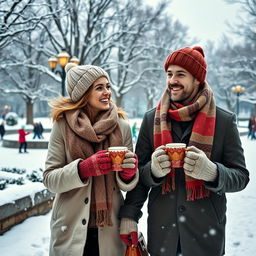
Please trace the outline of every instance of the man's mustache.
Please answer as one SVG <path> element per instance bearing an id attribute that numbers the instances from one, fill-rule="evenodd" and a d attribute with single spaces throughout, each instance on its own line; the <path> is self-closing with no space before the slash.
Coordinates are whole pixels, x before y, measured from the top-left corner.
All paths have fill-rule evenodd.
<path id="1" fill-rule="evenodd" d="M 168 89 L 171 90 L 171 89 L 176 87 L 183 88 L 185 87 L 181 84 L 174 83 L 176 84 L 170 84 L 168 85 Z"/>

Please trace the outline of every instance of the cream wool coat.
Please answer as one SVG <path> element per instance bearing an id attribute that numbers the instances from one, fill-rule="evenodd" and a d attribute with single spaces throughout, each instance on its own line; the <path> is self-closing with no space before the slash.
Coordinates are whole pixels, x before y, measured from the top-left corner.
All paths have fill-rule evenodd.
<path id="1" fill-rule="evenodd" d="M 86 182 L 82 182 L 78 173 L 78 162 L 83 159 L 77 159 L 72 161 L 64 141 L 66 120 L 62 119 L 54 123 L 49 143 L 43 182 L 46 187 L 52 192 L 56 194 L 53 205 L 51 221 L 51 230 L 50 251 L 49 255 L 62 256 L 82 256 L 86 240 L 89 216 L 90 216 L 90 207 L 92 178 L 89 178 Z M 135 178 L 128 185 L 122 181 L 116 173 L 116 178 L 119 189 L 113 192 L 113 197 L 112 218 L 113 226 L 102 227 L 98 229 L 100 256 L 124 256 L 125 247 L 119 236 L 119 221 L 117 217 L 120 207 L 123 203 L 123 197 L 120 189 L 124 191 L 130 191 L 136 186 L 139 176 L 137 171 Z M 132 141 L 130 128 L 128 123 L 124 119 L 119 119 L 119 124 L 121 129 L 123 140 L 123 145 L 132 151 Z"/>

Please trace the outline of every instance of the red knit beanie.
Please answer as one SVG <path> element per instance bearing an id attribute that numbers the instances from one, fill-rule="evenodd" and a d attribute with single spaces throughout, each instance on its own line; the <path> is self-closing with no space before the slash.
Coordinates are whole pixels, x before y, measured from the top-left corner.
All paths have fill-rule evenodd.
<path id="1" fill-rule="evenodd" d="M 168 67 L 171 65 L 177 65 L 185 69 L 190 73 L 202 84 L 206 81 L 205 80 L 207 69 L 206 71 L 207 66 L 206 62 L 204 58 L 204 53 L 203 49 L 199 46 L 196 46 L 192 48 L 190 47 L 186 47 L 175 51 L 170 54 L 169 55 L 166 60 L 164 66 L 165 71 L 167 72 Z"/>

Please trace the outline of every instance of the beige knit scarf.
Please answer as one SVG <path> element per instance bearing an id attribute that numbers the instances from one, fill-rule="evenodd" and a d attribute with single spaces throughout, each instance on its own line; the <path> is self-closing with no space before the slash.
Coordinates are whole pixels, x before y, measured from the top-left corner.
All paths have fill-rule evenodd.
<path id="1" fill-rule="evenodd" d="M 97 118 L 96 122 L 92 125 L 88 117 L 82 109 L 68 111 L 64 114 L 68 125 L 66 127 L 66 136 L 65 140 L 72 159 L 74 160 L 78 158 L 86 159 L 98 151 L 106 149 L 110 146 L 118 146 L 122 144 L 122 136 L 120 128 L 118 124 L 118 115 L 116 106 L 112 104 L 109 110 L 101 113 Z M 114 171 L 109 173 L 110 174 L 93 177 L 92 182 L 91 200 L 90 209 L 90 216 L 89 227 L 98 227 L 107 225 L 112 227 L 111 215 L 113 192 L 117 187 Z"/>

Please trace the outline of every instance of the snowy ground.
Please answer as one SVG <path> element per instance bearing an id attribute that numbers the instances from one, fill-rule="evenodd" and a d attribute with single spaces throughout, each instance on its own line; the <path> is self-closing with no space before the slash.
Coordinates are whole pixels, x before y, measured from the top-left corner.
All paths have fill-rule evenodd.
<path id="1" fill-rule="evenodd" d="M 238 193 L 227 194 L 228 202 L 226 242 L 226 256 L 251 256 L 255 255 L 256 247 L 256 232 L 255 234 L 256 220 L 255 216 L 256 208 L 256 197 L 255 193 L 256 185 L 256 173 L 254 173 L 253 164 L 255 155 L 256 141 L 250 141 L 244 135 L 241 139 L 244 147 L 247 166 L 250 172 L 250 178 L 251 180 L 246 189 Z M 0 256 L 48 256 L 49 239 L 50 235 L 49 225 L 51 212 L 43 216 L 32 217 L 17 225 L 0 237 Z M 0 146 L 0 167 L 15 167 L 31 169 L 36 168 L 43 168 L 47 150 L 39 149 L 30 149 L 28 154 L 19 154 L 17 149 L 4 148 Z M 139 224 L 139 228 L 146 236 L 146 223 L 147 211 L 145 205 L 143 209 L 144 215 Z M 4 191 L 0 191 L 0 199 L 2 194 Z M 134 121 L 130 122 L 132 126 Z"/>

